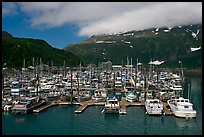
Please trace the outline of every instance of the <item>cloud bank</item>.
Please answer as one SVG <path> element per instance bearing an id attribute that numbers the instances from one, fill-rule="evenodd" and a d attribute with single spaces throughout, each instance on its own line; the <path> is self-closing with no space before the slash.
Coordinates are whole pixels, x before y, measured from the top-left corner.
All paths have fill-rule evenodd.
<path id="1" fill-rule="evenodd" d="M 202 23 L 202 2 L 58 2 L 21 2 L 13 3 L 9 2 L 2 6 L 2 13 L 4 16 L 13 13 L 19 12 L 25 14 L 30 18 L 29 22 L 32 27 L 37 28 L 46 28 L 59 27 L 63 25 L 70 24 L 74 24 L 78 26 L 79 30 L 78 35 L 83 36 L 87 36 L 108 33 L 113 33 L 122 32 L 130 30 L 139 30 L 151 28 L 164 27 L 173 27 L 179 25 L 185 25 L 198 23 Z M 17 4 L 19 8 L 18 12 L 17 10 L 16 6 Z"/>

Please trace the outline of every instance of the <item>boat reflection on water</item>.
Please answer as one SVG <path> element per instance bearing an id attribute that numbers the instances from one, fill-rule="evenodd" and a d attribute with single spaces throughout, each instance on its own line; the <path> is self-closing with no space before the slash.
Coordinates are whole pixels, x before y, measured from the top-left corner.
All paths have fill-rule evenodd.
<path id="1" fill-rule="evenodd" d="M 175 117 L 176 121 L 175 119 L 177 127 L 182 128 L 180 129 L 187 128 L 192 128 L 196 126 L 196 119 L 183 119 Z"/>
<path id="2" fill-rule="evenodd" d="M 24 123 L 25 122 L 25 118 L 21 117 L 16 117 L 15 119 L 16 123 Z"/>

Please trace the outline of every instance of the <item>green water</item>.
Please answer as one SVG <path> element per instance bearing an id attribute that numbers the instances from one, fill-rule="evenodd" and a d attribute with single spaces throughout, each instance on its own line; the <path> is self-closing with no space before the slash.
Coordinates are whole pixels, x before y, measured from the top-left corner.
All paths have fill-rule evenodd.
<path id="1" fill-rule="evenodd" d="M 2 134 L 5 135 L 201 135 L 202 133 L 202 77 L 186 77 L 185 84 L 185 89 L 184 96 L 188 96 L 187 91 L 189 82 L 191 85 L 191 95 L 190 93 L 191 100 L 197 113 L 197 117 L 194 119 L 188 119 L 178 118 L 174 116 L 150 116 L 145 114 L 145 108 L 142 106 L 135 106 L 127 107 L 127 115 L 107 114 L 101 113 L 103 106 L 91 106 L 86 109 L 83 113 L 79 114 L 75 114 L 74 112 L 78 107 L 78 105 L 72 106 L 65 105 L 53 106 L 39 113 L 35 113 L 24 115 L 14 115 L 10 113 L 6 113 L 2 112 Z"/>

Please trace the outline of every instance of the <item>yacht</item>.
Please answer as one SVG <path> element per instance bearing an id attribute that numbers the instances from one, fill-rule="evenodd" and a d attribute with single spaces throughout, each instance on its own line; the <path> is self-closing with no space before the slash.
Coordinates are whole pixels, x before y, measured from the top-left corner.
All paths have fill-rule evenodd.
<path id="1" fill-rule="evenodd" d="M 168 105 L 169 105 L 171 110 L 174 114 L 174 115 L 178 117 L 191 118 L 195 118 L 196 116 L 196 112 L 193 108 L 193 104 L 188 100 L 190 99 L 186 99 L 182 97 L 177 98 L 179 99 L 173 99 L 167 100 Z"/>
<path id="2" fill-rule="evenodd" d="M 163 103 L 158 99 L 148 99 L 145 101 L 145 105 L 146 113 L 150 115 L 162 115 L 164 111 L 163 110 Z"/>
<path id="3" fill-rule="evenodd" d="M 41 106 L 42 105 L 46 103 L 47 102 L 43 99 L 38 98 L 40 97 L 21 97 L 19 101 L 18 100 L 11 109 L 12 113 L 17 114 L 17 113 L 26 114 L 32 112 L 33 110 L 34 109 Z"/>
<path id="4" fill-rule="evenodd" d="M 116 97 L 107 97 L 105 104 L 105 107 L 102 112 L 107 113 L 119 113 L 120 106 L 119 101 Z"/>

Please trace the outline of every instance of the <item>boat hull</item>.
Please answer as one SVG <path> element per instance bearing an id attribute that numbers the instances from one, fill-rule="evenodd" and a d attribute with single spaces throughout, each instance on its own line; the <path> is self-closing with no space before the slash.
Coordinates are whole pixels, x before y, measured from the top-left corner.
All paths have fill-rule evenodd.
<path id="1" fill-rule="evenodd" d="M 184 111 L 175 111 L 174 113 L 176 117 L 190 118 L 195 118 L 196 116 L 196 111 L 188 111 L 190 112 Z"/>
<path id="2" fill-rule="evenodd" d="M 146 101 L 145 104 L 146 113 L 150 115 L 162 115 L 164 112 L 163 108 L 163 104 L 158 102 L 159 103 L 151 103 L 148 101 Z"/>
<path id="3" fill-rule="evenodd" d="M 104 108 L 103 112 L 108 114 L 119 113 L 119 108 Z"/>

